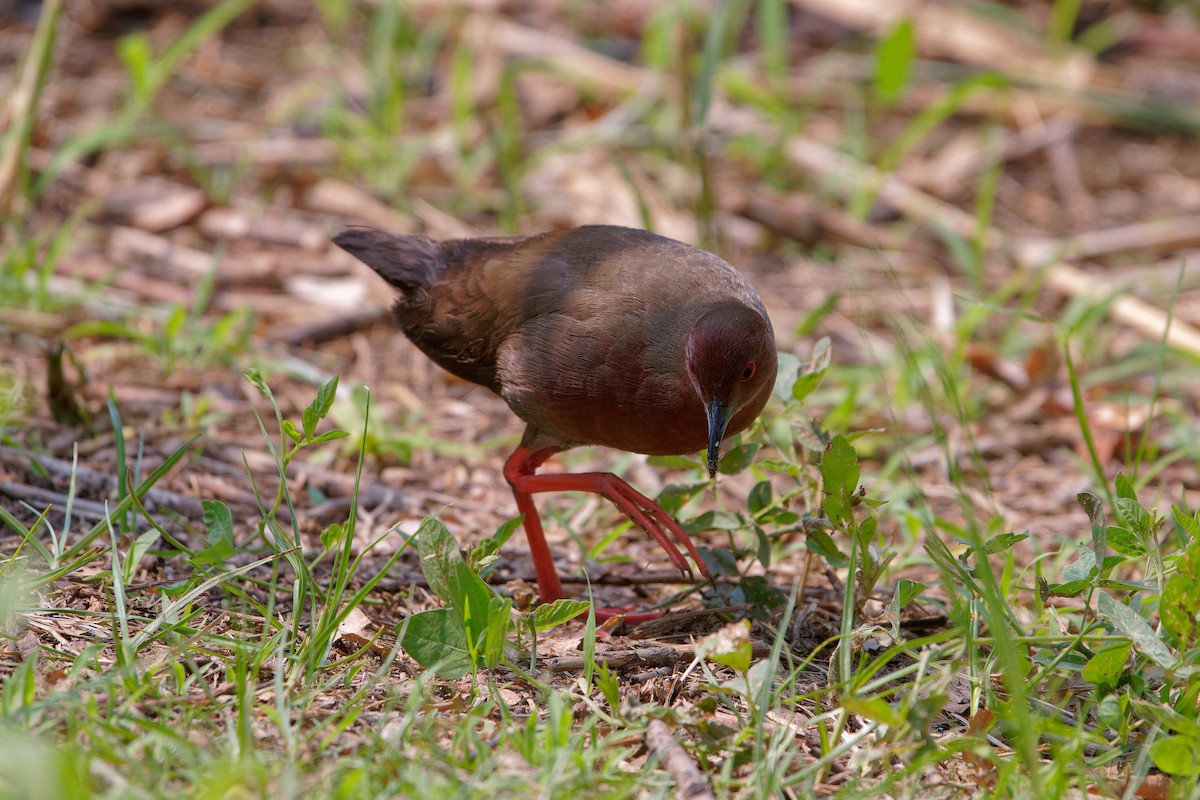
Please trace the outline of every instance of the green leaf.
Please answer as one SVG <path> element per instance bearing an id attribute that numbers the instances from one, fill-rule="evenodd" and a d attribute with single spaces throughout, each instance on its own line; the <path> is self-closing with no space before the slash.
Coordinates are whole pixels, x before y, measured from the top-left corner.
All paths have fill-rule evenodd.
<path id="1" fill-rule="evenodd" d="M 825 369 L 817 372 L 811 372 L 799 375 L 792 386 L 791 394 L 793 399 L 799 402 L 803 402 L 820 384 L 825 374 Z"/>
<path id="2" fill-rule="evenodd" d="M 270 397 L 272 393 L 263 376 L 260 370 L 256 368 L 248 368 L 242 372 L 247 381 L 266 397 Z"/>
<path id="3" fill-rule="evenodd" d="M 1052 596 L 1063 597 L 1076 597 L 1093 586 L 1090 580 L 1076 580 L 1067 582 L 1047 585 L 1044 593 L 1044 597 Z"/>
<path id="4" fill-rule="evenodd" d="M 503 627 L 505 636 L 512 619 L 506 613 L 503 618 L 495 616 L 499 609 L 494 601 L 499 597 L 460 557 L 449 581 L 450 604 L 459 614 L 466 632 L 468 645 L 478 657 L 485 657 L 490 648 L 490 641 L 496 635 L 494 628 L 498 626 Z"/>
<path id="5" fill-rule="evenodd" d="M 1081 543 L 1076 545 L 1078 552 L 1078 558 L 1063 568 L 1063 577 L 1066 582 L 1083 581 L 1089 581 L 1097 575 L 1095 553 Z"/>
<path id="6" fill-rule="evenodd" d="M 1137 503 L 1137 498 L 1136 493 L 1129 479 L 1123 473 L 1119 473 L 1114 480 L 1114 487 L 1118 498 L 1129 500 Z"/>
<path id="7" fill-rule="evenodd" d="M 1144 542 L 1129 529 L 1123 526 L 1109 525 L 1106 530 L 1106 537 L 1107 545 L 1115 552 L 1127 558 L 1139 558 L 1145 556 L 1148 552 Z"/>
<path id="8" fill-rule="evenodd" d="M 714 530 L 736 530 L 743 526 L 743 520 L 735 514 L 723 511 L 706 511 L 694 519 L 689 521 L 683 526 L 686 532 L 693 533 Z"/>
<path id="9" fill-rule="evenodd" d="M 983 546 L 983 552 L 987 554 L 992 555 L 1004 552 L 1010 549 L 1018 543 L 1031 537 L 1026 533 L 1020 533 L 1010 532 L 995 536 L 985 542 Z"/>
<path id="10" fill-rule="evenodd" d="M 203 510 L 203 520 L 208 536 L 208 546 L 191 557 L 190 562 L 198 566 L 209 566 L 223 563 L 234 554 L 232 515 L 229 508 L 223 502 L 205 499 L 201 501 Z"/>
<path id="11" fill-rule="evenodd" d="M 447 606 L 453 602 L 449 586 L 450 581 L 457 571 L 457 565 L 463 563 L 457 543 L 443 523 L 433 517 L 426 517 L 419 528 L 416 537 L 422 572 L 430 588 Z"/>
<path id="12" fill-rule="evenodd" d="M 710 484 L 707 482 L 687 485 L 668 484 L 659 495 L 656 502 L 669 514 L 677 514 L 684 504 L 700 493 Z"/>
<path id="13" fill-rule="evenodd" d="M 588 602 L 572 599 L 560 599 L 551 603 L 538 606 L 529 617 L 535 631 L 540 632 L 568 622 L 586 612 L 590 604 Z"/>
<path id="14" fill-rule="evenodd" d="M 908 85 L 916 49 L 913 22 L 906 17 L 898 23 L 879 43 L 876 50 L 876 63 L 875 86 L 880 96 L 886 103 L 891 104 L 898 100 Z"/>
<path id="15" fill-rule="evenodd" d="M 301 442 L 304 437 L 291 420 L 283 419 L 281 423 L 281 429 L 286 436 L 294 442 L 297 443 Z"/>
<path id="16" fill-rule="evenodd" d="M 926 584 L 905 579 L 900 579 L 897 583 L 894 598 L 897 610 L 902 610 L 909 604 L 922 594 L 926 587 Z"/>
<path id="17" fill-rule="evenodd" d="M 1113 598 L 1104 591 L 1097 593 L 1097 614 L 1110 624 L 1119 633 L 1129 638 L 1138 652 L 1165 669 L 1172 669 L 1178 663 L 1178 659 L 1155 633 L 1148 622 L 1131 609 Z"/>
<path id="18" fill-rule="evenodd" d="M 331 430 L 310 439 L 312 444 L 316 444 L 343 439 L 349 436 L 349 432 L 342 430 Z"/>
<path id="19" fill-rule="evenodd" d="M 1200 540 L 1200 510 L 1194 515 L 1189 515 L 1183 511 L 1177 506 L 1173 505 L 1171 510 L 1176 524 L 1187 533 L 1192 540 Z"/>
<path id="20" fill-rule="evenodd" d="M 857 490 L 860 470 L 857 454 L 850 442 L 841 434 L 836 434 L 826 449 L 821 460 L 820 471 L 822 476 L 824 493 L 823 508 L 830 521 L 837 525 L 845 524 L 851 520 L 852 498 Z"/>
<path id="21" fill-rule="evenodd" d="M 1176 559 L 1176 570 L 1166 582 L 1161 594 L 1159 611 L 1163 626 L 1178 637 L 1182 649 L 1188 648 L 1192 638 L 1195 634 L 1200 613 L 1200 538 L 1191 542 L 1180 558 Z"/>
<path id="22" fill-rule="evenodd" d="M 309 407 L 315 414 L 318 420 L 325 418 L 329 412 L 335 399 L 339 381 L 338 375 L 335 375 L 325 384 L 320 388 L 315 399 Z"/>
<path id="23" fill-rule="evenodd" d="M 1100 685 L 1115 686 L 1125 669 L 1129 655 L 1132 649 L 1132 642 L 1122 642 L 1105 646 L 1096 652 L 1088 661 L 1082 670 L 1082 674 L 1084 678 L 1094 684 Z"/>
<path id="24" fill-rule="evenodd" d="M 722 474 L 737 474 L 747 468 L 752 462 L 760 447 L 758 443 L 746 443 L 732 449 L 720 458 L 718 469 Z"/>
<path id="25" fill-rule="evenodd" d="M 894 729 L 902 728 L 905 723 L 904 717 L 891 705 L 883 699 L 847 695 L 842 698 L 841 705 L 848 713 L 864 717 L 874 722 L 888 726 Z"/>
<path id="26" fill-rule="evenodd" d="M 403 627 L 401 645 L 410 656 L 425 668 L 432 670 L 440 677 L 450 679 L 461 677 L 472 670 L 472 660 L 467 645 L 464 629 L 461 622 L 452 610 L 445 608 L 420 612 L 410 617 Z"/>
<path id="27" fill-rule="evenodd" d="M 1155 741 L 1151 748 L 1150 755 L 1155 766 L 1168 774 L 1188 777 L 1200 775 L 1200 739 L 1186 735 L 1173 735 Z"/>
<path id="28" fill-rule="evenodd" d="M 747 501 L 747 509 L 752 516 L 756 516 L 765 508 L 770 505 L 773 497 L 773 488 L 769 481 L 764 480 L 759 482 L 754 486 L 749 494 Z"/>
<path id="29" fill-rule="evenodd" d="M 823 530 L 814 530 L 807 533 L 805 544 L 807 550 L 821 556 L 831 567 L 840 568 L 847 566 L 848 562 L 847 556 L 841 552 L 831 535 Z"/>
<path id="30" fill-rule="evenodd" d="M 1093 554 L 1093 563 L 1103 563 L 1106 549 L 1107 527 L 1102 503 L 1099 498 L 1088 492 L 1077 493 L 1077 500 L 1090 518 L 1094 553 Z"/>
<path id="31" fill-rule="evenodd" d="M 513 603 L 511 598 L 502 597 L 492 593 L 488 609 L 485 645 L 483 649 L 484 653 L 484 665 L 489 668 L 493 668 L 503 663 L 505 648 L 512 619 L 512 609 Z"/>
<path id="32" fill-rule="evenodd" d="M 760 564 L 766 569 L 770 567 L 772 552 L 771 542 L 765 531 L 760 525 L 754 524 L 752 527 L 755 534 L 756 542 L 756 557 Z"/>
<path id="33" fill-rule="evenodd" d="M 480 571 L 485 566 L 493 561 L 500 548 L 509 540 L 513 534 L 523 523 L 523 516 L 518 516 L 503 523 L 492 536 L 486 538 L 478 543 L 469 553 L 468 562 L 473 570 Z"/>
<path id="34" fill-rule="evenodd" d="M 714 633 L 702 638 L 696 646 L 696 658 L 709 659 L 744 674 L 750 667 L 752 655 L 752 647 L 749 634 L 749 622 L 745 620 L 739 622 L 731 623 Z"/>
<path id="35" fill-rule="evenodd" d="M 740 579 L 738 586 L 741 591 L 745 602 L 752 607 L 751 614 L 753 618 L 762 621 L 768 621 L 774 612 L 781 611 L 787 602 L 787 594 L 779 588 L 771 585 L 765 576 L 759 575 L 751 575 Z"/>
<path id="36" fill-rule="evenodd" d="M 345 531 L 343 526 L 339 523 L 332 523 L 322 532 L 320 537 L 323 549 L 327 551 L 333 549 L 338 543 L 342 542 Z"/>
<path id="37" fill-rule="evenodd" d="M 702 464 L 696 459 L 683 456 L 659 455 L 647 457 L 647 465 L 661 469 L 698 469 Z"/>

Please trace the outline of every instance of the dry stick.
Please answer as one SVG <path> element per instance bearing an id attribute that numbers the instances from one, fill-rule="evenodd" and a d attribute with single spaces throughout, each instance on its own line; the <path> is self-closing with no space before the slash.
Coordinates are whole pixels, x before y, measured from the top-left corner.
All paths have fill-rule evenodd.
<path id="1" fill-rule="evenodd" d="M 1012 26 L 994 22 L 972 12 L 946 4 L 931 3 L 926 0 L 894 0 L 884 3 L 873 0 L 792 0 L 792 4 L 857 30 L 867 31 L 880 38 L 905 18 L 912 20 L 923 51 L 935 57 L 945 57 L 966 63 L 999 70 L 1039 85 L 1049 84 L 1075 90 L 1089 83 L 1096 69 L 1095 58 L 1080 48 L 1061 48 L 1052 53 L 1042 41 Z"/>
<path id="2" fill-rule="evenodd" d="M 21 483 L 0 482 L 0 494 L 17 500 L 24 501 L 31 506 L 47 505 L 65 508 L 69 498 L 65 494 L 44 488 Z M 100 520 L 106 517 L 110 509 L 103 503 L 76 497 L 73 504 L 73 513 L 82 518 L 90 520 Z"/>
<path id="3" fill-rule="evenodd" d="M 1069 296 L 1103 300 L 1116 291 L 1116 287 L 1058 259 L 1063 252 L 1071 253 L 1074 245 L 1082 255 L 1097 255 L 1122 249 L 1181 246 L 1195 242 L 1200 235 L 1200 218 L 1184 218 L 1163 222 L 1145 223 L 1112 230 L 1095 232 L 1064 240 L 1017 240 L 990 226 L 984 233 L 986 245 L 1009 254 L 1025 270 L 1045 269 L 1048 286 Z M 837 187 L 849 192 L 865 185 L 877 187 L 881 199 L 913 218 L 942 226 L 966 238 L 973 238 L 977 232 L 977 223 L 972 215 L 905 184 L 893 175 L 886 175 L 833 148 L 810 139 L 799 137 L 787 144 L 786 154 L 796 166 L 819 178 L 838 181 Z M 1114 319 L 1151 339 L 1165 338 L 1168 345 L 1200 355 L 1200 329 L 1176 318 L 1168 320 L 1167 313 L 1135 297 L 1123 295 L 1112 300 L 1109 312 Z"/>
<path id="4" fill-rule="evenodd" d="M 109 476 L 52 456 L 32 453 L 8 446 L 0 446 L 0 463 L 15 469 L 28 469 L 30 461 L 34 461 L 50 474 L 68 478 L 73 474 L 79 486 L 89 488 L 92 492 L 115 494 L 116 478 Z M 143 496 L 146 507 L 152 510 L 156 507 L 168 507 L 191 519 L 200 519 L 203 515 L 203 507 L 198 499 L 165 489 L 151 488 Z M 51 492 L 46 497 L 53 495 L 53 501 L 65 504 L 67 496 Z M 76 497 L 76 508 L 83 501 Z"/>
<path id="5" fill-rule="evenodd" d="M 670 729 L 664 721 L 656 719 L 649 723 L 646 734 L 646 743 L 651 753 L 657 757 L 676 783 L 677 789 L 675 797 L 679 800 L 715 800 L 715 796 L 699 769 L 684 749 L 674 738 Z"/>

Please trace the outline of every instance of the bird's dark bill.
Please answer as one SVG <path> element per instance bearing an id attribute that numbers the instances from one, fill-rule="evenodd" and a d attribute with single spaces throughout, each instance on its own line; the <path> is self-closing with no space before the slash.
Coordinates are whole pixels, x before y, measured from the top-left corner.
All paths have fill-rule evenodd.
<path id="1" fill-rule="evenodd" d="M 714 477 L 716 473 L 721 441 L 734 412 L 734 404 L 728 404 L 716 399 L 711 399 L 706 405 L 706 412 L 708 427 L 708 437 L 707 464 L 710 477 Z"/>

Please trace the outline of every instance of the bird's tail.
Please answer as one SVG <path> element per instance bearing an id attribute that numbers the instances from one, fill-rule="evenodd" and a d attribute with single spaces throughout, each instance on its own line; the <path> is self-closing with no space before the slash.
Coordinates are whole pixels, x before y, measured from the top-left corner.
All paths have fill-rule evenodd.
<path id="1" fill-rule="evenodd" d="M 444 270 L 446 265 L 440 244 L 425 237 L 393 234 L 369 227 L 351 227 L 334 236 L 332 242 L 369 266 L 389 283 L 406 295 L 411 295 L 430 286 Z"/>

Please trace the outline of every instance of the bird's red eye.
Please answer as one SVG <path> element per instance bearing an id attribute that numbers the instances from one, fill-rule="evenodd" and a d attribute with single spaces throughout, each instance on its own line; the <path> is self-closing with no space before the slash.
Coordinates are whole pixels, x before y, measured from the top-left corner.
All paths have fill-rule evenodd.
<path id="1" fill-rule="evenodd" d="M 741 382 L 749 381 L 754 376 L 756 369 L 756 363 L 752 361 L 744 369 L 741 374 Z"/>

